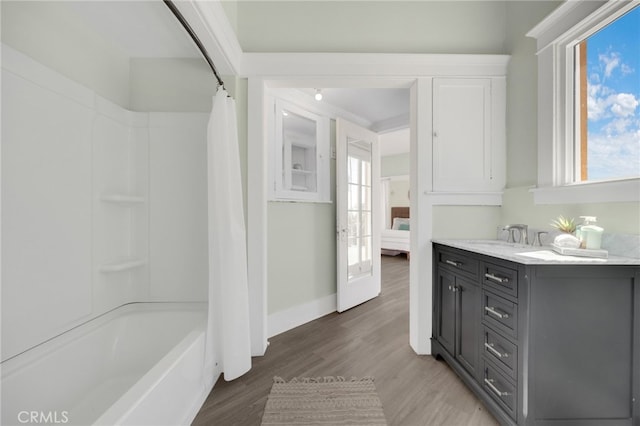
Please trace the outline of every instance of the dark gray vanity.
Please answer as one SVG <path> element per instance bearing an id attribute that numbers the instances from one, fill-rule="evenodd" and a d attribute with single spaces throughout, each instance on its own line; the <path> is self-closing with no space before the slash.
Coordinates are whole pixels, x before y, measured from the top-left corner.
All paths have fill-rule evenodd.
<path id="1" fill-rule="evenodd" d="M 485 404 L 501 424 L 599 426 L 640 425 L 640 263 L 638 259 L 616 258 L 597 260 L 559 258 L 553 253 L 538 248 L 489 242 L 442 240 L 434 243 L 433 312 L 432 354 L 444 359 Z"/>

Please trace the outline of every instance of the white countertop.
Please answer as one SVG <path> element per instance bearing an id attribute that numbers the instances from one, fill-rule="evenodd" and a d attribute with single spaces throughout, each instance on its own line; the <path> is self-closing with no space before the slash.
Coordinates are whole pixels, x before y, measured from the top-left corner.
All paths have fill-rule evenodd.
<path id="1" fill-rule="evenodd" d="M 584 264 L 597 265 L 617 265 L 640 266 L 640 259 L 636 258 L 616 256 L 610 256 L 606 259 L 574 256 L 561 255 L 553 251 L 551 247 L 547 246 L 531 246 L 519 244 L 508 243 L 501 240 L 465 240 L 443 239 L 434 239 L 432 242 L 484 255 L 528 265 L 563 265 L 567 264 L 572 265 Z"/>

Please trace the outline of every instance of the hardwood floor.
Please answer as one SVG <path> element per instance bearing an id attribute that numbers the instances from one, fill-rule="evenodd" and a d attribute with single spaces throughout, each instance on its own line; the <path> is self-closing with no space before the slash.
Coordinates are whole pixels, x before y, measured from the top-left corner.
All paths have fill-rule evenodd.
<path id="1" fill-rule="evenodd" d="M 266 401 L 274 376 L 280 376 L 286 380 L 297 377 L 341 376 L 350 377 L 373 376 L 389 426 L 454 425 L 498 425 L 497 421 L 489 414 L 477 398 L 468 390 L 443 361 L 439 361 L 430 356 L 417 356 L 409 346 L 409 263 L 404 256 L 389 257 L 383 256 L 382 277 L 382 292 L 379 297 L 341 314 L 334 313 L 271 338 L 265 357 L 254 357 L 251 371 L 233 382 L 218 381 L 192 425 L 236 426 L 259 426 Z"/>

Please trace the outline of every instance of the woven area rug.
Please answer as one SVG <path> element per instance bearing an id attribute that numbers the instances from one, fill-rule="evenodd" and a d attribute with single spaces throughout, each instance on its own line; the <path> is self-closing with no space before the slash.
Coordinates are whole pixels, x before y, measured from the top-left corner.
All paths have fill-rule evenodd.
<path id="1" fill-rule="evenodd" d="M 304 378 L 295 378 L 288 382 L 279 377 L 275 377 L 265 408 L 261 426 L 290 425 L 338 425 L 342 426 L 351 425 L 387 426 L 381 403 L 376 391 L 373 378 L 368 377 L 360 379 L 353 378 L 348 380 L 343 377 Z"/>

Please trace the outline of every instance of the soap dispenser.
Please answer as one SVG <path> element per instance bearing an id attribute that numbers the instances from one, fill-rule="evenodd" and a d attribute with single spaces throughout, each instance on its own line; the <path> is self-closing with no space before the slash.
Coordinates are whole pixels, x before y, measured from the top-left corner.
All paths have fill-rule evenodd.
<path id="1" fill-rule="evenodd" d="M 603 228 L 595 225 L 597 218 L 589 216 L 583 216 L 585 222 L 580 228 L 580 236 L 581 240 L 585 242 L 585 248 L 588 249 L 596 249 L 596 250 L 601 248 L 601 241 L 603 232 Z"/>
<path id="2" fill-rule="evenodd" d="M 582 232 L 582 228 L 585 226 L 590 225 L 591 221 L 595 221 L 595 218 L 590 216 L 580 216 L 582 223 L 576 226 L 575 233 L 575 235 L 581 242 L 580 248 L 585 248 L 586 246 L 586 237 Z"/>

